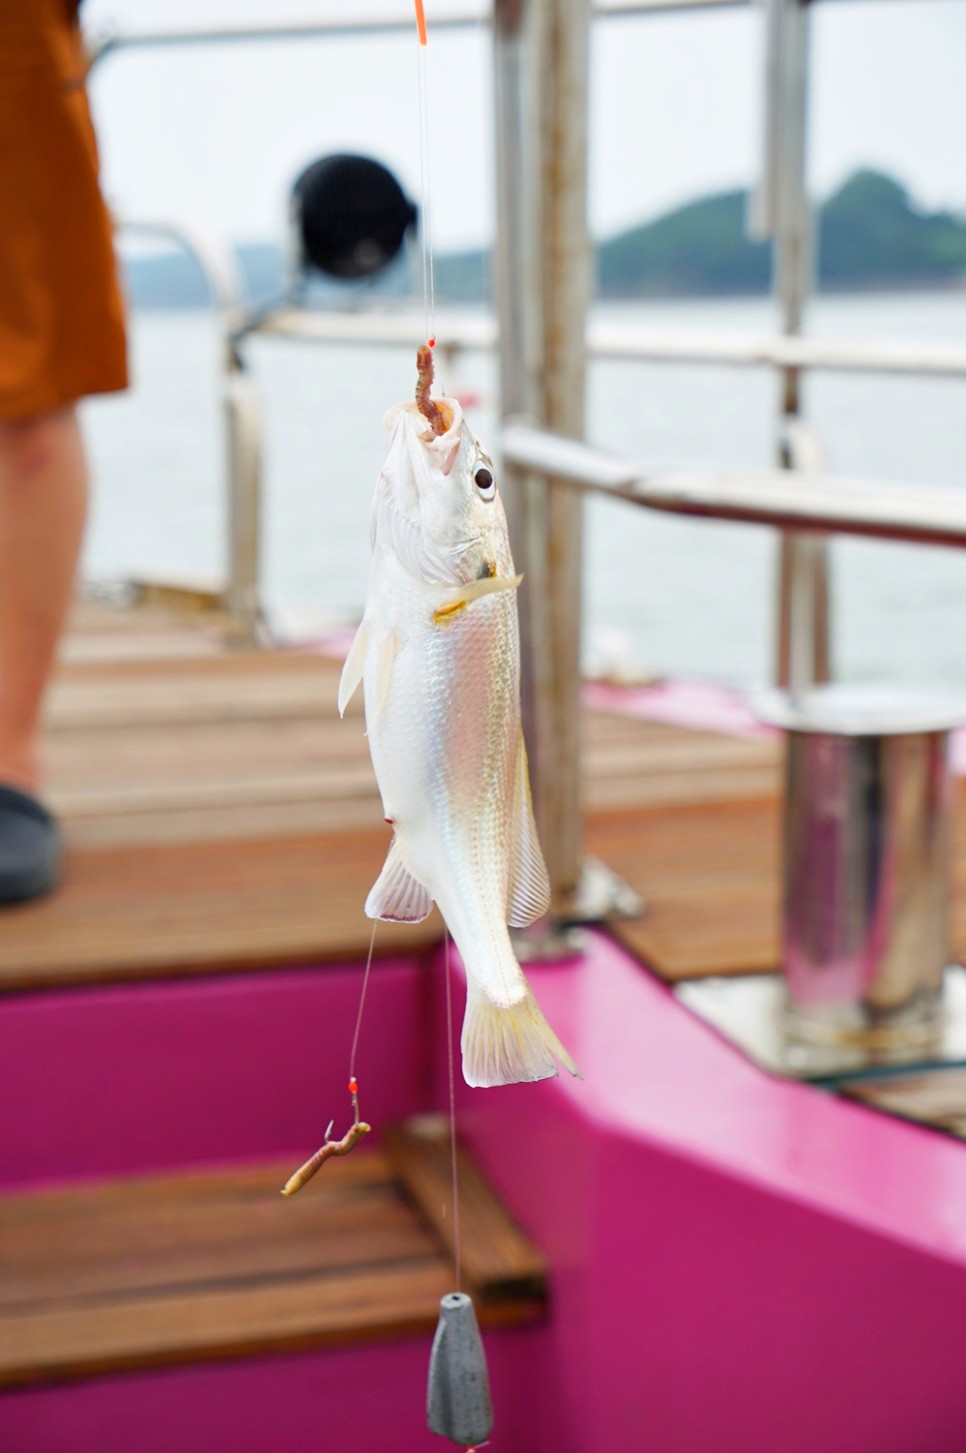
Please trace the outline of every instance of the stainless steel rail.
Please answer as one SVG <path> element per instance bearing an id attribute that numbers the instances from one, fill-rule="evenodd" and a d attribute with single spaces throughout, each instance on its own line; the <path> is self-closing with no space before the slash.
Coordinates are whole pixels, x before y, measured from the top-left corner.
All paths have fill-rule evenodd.
<path id="1" fill-rule="evenodd" d="M 92 67 L 108 56 L 124 49 L 253 42 L 354 38 L 375 33 L 414 35 L 414 22 L 408 8 L 310 21 L 299 20 L 190 28 L 135 29 L 117 32 L 106 28 L 87 36 L 89 62 Z M 589 7 L 593 19 L 621 18 L 704 10 L 745 9 L 757 7 L 759 0 L 598 0 Z M 489 26 L 494 5 L 478 3 L 466 6 L 432 11 L 431 22 L 433 33 Z M 848 0 L 808 0 L 813 4 L 848 3 Z"/>
<path id="2" fill-rule="evenodd" d="M 586 354 L 590 360 L 652 362 L 726 367 L 918 376 L 966 379 L 966 347 L 953 344 L 895 340 L 827 339 L 785 334 L 723 334 L 642 328 L 591 320 L 586 327 Z M 269 315 L 244 322 L 244 330 L 305 342 L 416 347 L 422 342 L 425 325 L 423 310 L 328 312 L 283 308 Z M 497 347 L 498 323 L 490 313 L 437 308 L 437 333 L 441 344 L 455 352 L 488 350 Z"/>
<path id="3" fill-rule="evenodd" d="M 260 480 L 260 421 L 258 396 L 234 341 L 243 320 L 243 283 L 235 252 L 206 227 L 193 219 L 129 219 L 120 222 L 123 234 L 162 238 L 192 255 L 206 279 L 219 336 L 221 357 L 220 379 L 224 432 L 222 442 L 223 476 L 228 522 L 227 558 L 219 602 L 229 616 L 233 638 L 240 643 L 252 643 L 256 639 L 262 614 L 259 597 Z"/>
<path id="4" fill-rule="evenodd" d="M 914 543 L 966 548 L 966 494 L 938 488 L 863 481 L 823 473 L 781 469 L 688 471 L 655 468 L 520 422 L 510 421 L 503 431 L 501 442 L 504 461 L 552 477 L 555 481 L 665 512 L 770 526 L 781 530 L 848 534 Z"/>
<path id="5" fill-rule="evenodd" d="M 552 430 L 583 434 L 586 318 L 591 289 L 590 248 L 586 211 L 590 0 L 494 0 L 494 61 L 496 85 L 497 217 L 495 284 L 499 339 L 500 416 L 521 412 Z M 576 911 L 583 894 L 581 782 L 574 769 L 580 758 L 580 716 L 576 706 L 579 689 L 582 586 L 582 499 L 573 493 L 552 489 L 550 479 L 511 468 L 505 472 L 503 491 L 517 565 L 525 578 L 519 601 L 523 662 L 522 701 L 535 808 L 553 891 L 551 913 L 558 919 Z"/>
<path id="6" fill-rule="evenodd" d="M 344 16 L 315 21 L 285 21 L 190 28 L 134 29 L 116 32 L 106 29 L 87 37 L 89 65 L 94 66 L 109 55 L 122 50 L 255 42 L 353 38 L 379 33 L 415 34 L 415 22 L 410 8 L 401 8 L 395 13 Z M 433 32 L 480 27 L 488 18 L 487 10 L 481 7 L 475 12 L 460 10 L 432 14 Z"/>
<path id="7" fill-rule="evenodd" d="M 168 47 L 185 45 L 351 38 L 375 33 L 413 36 L 415 27 L 409 7 L 396 10 L 310 21 L 300 20 L 190 28 L 134 29 L 122 32 L 106 29 L 88 37 L 88 54 L 91 67 L 121 49 Z M 598 0 L 590 9 L 595 17 L 642 15 L 705 9 L 744 8 L 756 4 L 758 0 Z M 494 5 L 484 3 L 431 12 L 432 33 L 483 27 L 490 23 Z"/>
<path id="8" fill-rule="evenodd" d="M 813 281 L 813 220 L 806 185 L 810 48 L 808 7 L 799 0 L 763 0 L 764 42 L 764 118 L 760 183 L 752 199 L 749 221 L 752 234 L 772 242 L 774 296 L 779 307 L 783 334 L 789 339 L 801 336 L 805 304 Z M 802 689 L 830 680 L 831 660 L 828 545 L 826 539 L 792 533 L 781 536 L 778 549 L 778 626 L 775 649 L 775 677 L 780 686 Z M 788 443 L 795 438 L 802 407 L 801 367 L 787 359 L 780 367 L 776 451 L 779 464 L 785 469 L 795 466 Z"/>

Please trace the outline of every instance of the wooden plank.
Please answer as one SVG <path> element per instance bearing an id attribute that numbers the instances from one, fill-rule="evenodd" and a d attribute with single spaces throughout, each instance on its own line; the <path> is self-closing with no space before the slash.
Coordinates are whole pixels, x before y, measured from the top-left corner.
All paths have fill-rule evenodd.
<path id="1" fill-rule="evenodd" d="M 365 1150 L 337 1165 L 296 1198 L 281 1198 L 279 1188 L 293 1167 L 277 1164 L 170 1174 L 0 1198 L 0 1387 L 212 1358 L 237 1357 L 432 1331 L 441 1297 L 454 1286 L 450 1249 L 394 1176 L 392 1158 L 378 1150 Z M 504 1254 L 471 1258 L 478 1282 L 463 1268 L 484 1325 L 514 1324 L 542 1315 L 546 1298 L 542 1259 L 515 1230 L 499 1239 Z M 498 1224 L 492 1194 L 466 1156 L 460 1162 L 468 1192 L 461 1214 L 469 1247 L 482 1245 L 484 1228 Z"/>
<path id="2" fill-rule="evenodd" d="M 480 1289 L 481 1297 L 520 1297 L 526 1300 L 544 1294 L 546 1273 L 545 1261 L 497 1199 L 463 1147 L 457 1144 L 461 1266 L 468 1282 Z M 451 1146 L 446 1118 L 429 1115 L 414 1118 L 387 1133 L 386 1144 L 398 1177 L 451 1255 L 455 1254 Z"/>
<path id="3" fill-rule="evenodd" d="M 437 1318 L 439 1300 L 451 1287 L 451 1274 L 436 1258 L 425 1262 L 337 1276 L 302 1276 L 290 1282 L 150 1297 L 134 1297 L 104 1304 L 28 1312 L 0 1326 L 0 1387 L 208 1360 L 260 1355 L 430 1332 Z"/>
<path id="4" fill-rule="evenodd" d="M 4 1266 L 0 1289 L 0 1310 L 55 1305 L 137 1291 L 324 1271 L 436 1254 L 438 1247 L 427 1228 L 417 1221 L 393 1181 L 387 1157 L 375 1152 L 354 1158 L 316 1185 L 313 1195 L 284 1199 L 279 1191 L 295 1166 L 280 1163 L 239 1174 L 184 1173 L 164 1178 L 143 1178 L 130 1190 L 120 1181 L 0 1199 L 0 1229 Z"/>
<path id="5" fill-rule="evenodd" d="M 79 607 L 77 640 L 125 642 L 123 653 L 81 656 L 62 665 L 49 706 L 45 749 L 50 769 L 49 799 L 63 823 L 69 850 L 64 890 L 46 902 L 5 911 L 0 939 L 0 990 L 360 957 L 367 948 L 369 926 L 361 907 L 384 859 L 388 837 L 368 755 L 358 694 L 343 722 L 334 708 L 340 662 L 309 651 L 229 652 L 210 629 L 204 637 L 215 653 L 152 654 L 152 642 L 190 642 L 203 633 L 161 610 L 125 614 L 87 603 Z M 617 929 L 625 943 L 667 979 L 774 968 L 778 958 L 780 742 L 730 738 L 591 709 L 583 720 L 587 849 L 617 870 L 648 902 L 647 916 Z M 960 792 L 954 860 L 953 944 L 966 950 L 966 800 Z M 381 926 L 377 948 L 419 951 L 439 938 L 438 918 L 420 926 Z"/>
<path id="6" fill-rule="evenodd" d="M 11 1238 L 3 1254 L 12 1258 L 0 1297 L 0 1310 L 7 1314 L 99 1300 L 111 1295 L 164 1294 L 168 1288 L 207 1282 L 220 1285 L 270 1277 L 295 1277 L 345 1271 L 354 1266 L 373 1266 L 435 1255 L 436 1246 L 429 1232 L 415 1221 L 393 1190 L 372 1191 L 331 1209 L 329 1215 L 282 1215 L 267 1196 L 259 1207 L 264 1225 L 253 1227 L 250 1206 L 197 1206 L 189 1224 L 177 1208 L 143 1217 L 136 1227 L 113 1218 L 87 1225 L 80 1220 L 73 1225 L 70 1252 L 51 1263 L 48 1229 L 36 1227 Z M 271 1222 L 279 1239 L 266 1243 L 262 1231 Z"/>
<path id="7" fill-rule="evenodd" d="M 778 964 L 779 862 L 779 808 L 775 800 L 753 801 L 669 808 L 629 814 L 592 815 L 588 823 L 588 847 L 637 888 L 646 897 L 647 911 L 641 918 L 614 924 L 619 939 L 664 977 L 671 981 L 706 974 L 773 970 Z"/>
<path id="8" fill-rule="evenodd" d="M 385 827 L 374 833 L 293 836 L 240 841 L 180 843 L 77 853 L 71 857 L 66 885 L 51 900 L 7 909 L 0 939 L 0 985 L 7 989 L 128 979 L 201 969 L 210 972 L 336 960 L 364 955 L 372 928 L 363 911 L 365 895 L 380 870 L 389 839 Z M 419 953 L 441 937 L 440 921 L 431 917 L 421 924 L 381 924 L 377 940 L 377 953 Z"/>

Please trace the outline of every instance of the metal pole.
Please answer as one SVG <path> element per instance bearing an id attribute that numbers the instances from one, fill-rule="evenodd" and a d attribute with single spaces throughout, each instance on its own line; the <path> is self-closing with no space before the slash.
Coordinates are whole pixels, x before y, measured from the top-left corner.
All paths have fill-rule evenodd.
<path id="1" fill-rule="evenodd" d="M 499 229 L 496 254 L 501 416 L 520 415 L 578 439 L 584 426 L 585 328 L 590 286 L 590 253 L 586 217 L 588 42 L 589 0 L 496 0 L 494 11 Z M 520 601 L 524 680 L 523 701 L 536 815 L 553 889 L 553 914 L 564 916 L 578 893 L 581 875 L 581 811 L 579 721 L 582 503 L 576 491 L 553 489 L 550 480 L 512 467 L 506 472 L 505 489 L 516 565 L 525 575 Z"/>
<path id="2" fill-rule="evenodd" d="M 811 280 L 811 219 L 806 187 L 808 32 L 807 0 L 763 0 L 766 64 L 762 182 L 753 203 L 749 229 L 756 235 L 773 238 L 774 288 L 781 312 L 781 328 L 787 336 L 799 335 Z M 830 678 L 828 576 L 828 546 L 825 540 L 783 535 L 779 545 L 776 678 L 779 685 L 797 691 Z M 778 458 L 784 468 L 798 467 L 789 445 L 801 408 L 801 370 L 791 363 L 783 367 L 780 376 Z"/>
<path id="3" fill-rule="evenodd" d="M 226 464 L 230 487 L 229 494 L 227 585 L 226 594 L 232 637 L 237 646 L 256 645 L 262 620 L 259 589 L 261 502 L 261 412 L 258 392 L 238 353 L 232 348 L 223 376 L 226 440 Z"/>
<path id="4" fill-rule="evenodd" d="M 123 220 L 121 225 L 126 233 L 163 237 L 188 252 L 200 266 L 207 284 L 219 334 L 219 364 L 224 416 L 223 454 L 228 523 L 226 579 L 222 595 L 230 617 L 231 638 L 236 644 L 255 645 L 261 618 L 259 595 L 259 569 L 261 446 L 261 415 L 256 388 L 239 354 L 235 338 L 243 318 L 243 282 L 236 254 L 205 226 L 192 219 L 157 220 L 144 218 Z"/>

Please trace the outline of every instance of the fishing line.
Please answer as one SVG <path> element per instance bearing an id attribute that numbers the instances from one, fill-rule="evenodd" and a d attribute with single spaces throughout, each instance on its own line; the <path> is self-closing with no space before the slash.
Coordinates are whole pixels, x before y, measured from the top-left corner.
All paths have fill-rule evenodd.
<path id="1" fill-rule="evenodd" d="M 354 1033 L 350 1054 L 348 1087 L 352 1100 L 355 1118 L 355 1122 L 359 1124 L 358 1083 L 356 1076 L 356 1059 L 363 1015 L 374 950 L 374 945 L 378 920 L 374 918 L 370 939 Z"/>
<path id="2" fill-rule="evenodd" d="M 330 1121 L 325 1133 L 323 1144 L 287 1181 L 280 1194 L 287 1197 L 296 1193 L 310 1180 L 330 1157 L 346 1155 L 371 1129 L 371 1125 L 361 1119 L 359 1107 L 359 1088 L 355 1070 L 359 1038 L 374 949 L 377 919 L 373 923 L 350 1056 L 348 1087 L 355 1117 L 350 1128 L 340 1140 L 334 1141 L 330 1139 L 334 1121 Z"/>
<path id="3" fill-rule="evenodd" d="M 455 1085 L 450 950 L 450 936 L 447 928 L 445 932 L 445 947 L 444 951 L 445 965 L 446 1003 L 449 1087 L 449 1106 L 454 1253 L 456 1291 L 461 1292 L 461 1253 L 456 1134 Z"/>
<path id="4" fill-rule="evenodd" d="M 427 44 L 427 31 L 423 0 L 414 0 L 415 6 L 418 44 L 417 53 L 420 170 L 422 266 L 423 279 L 424 319 L 426 339 L 431 347 L 435 345 L 435 307 L 434 262 L 432 243 L 431 216 L 429 140 L 429 116 L 426 56 Z"/>

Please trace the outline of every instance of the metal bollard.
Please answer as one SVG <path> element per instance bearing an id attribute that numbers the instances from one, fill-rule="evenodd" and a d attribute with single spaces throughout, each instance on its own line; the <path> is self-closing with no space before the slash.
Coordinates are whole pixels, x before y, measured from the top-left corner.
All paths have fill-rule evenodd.
<path id="1" fill-rule="evenodd" d="M 966 714 L 964 701 L 884 688 L 828 686 L 793 695 L 771 693 L 757 703 L 761 718 L 786 730 L 783 943 L 786 1031 L 793 1040 L 811 1045 L 849 1045 L 886 1053 L 930 1046 L 942 1027 L 942 979 L 948 960 L 949 849 L 952 784 L 949 760 L 949 732 Z"/>

